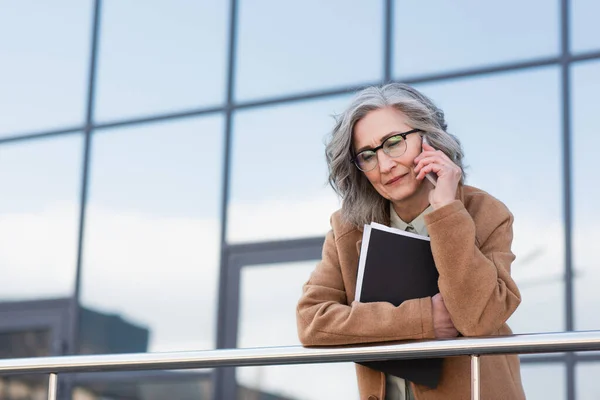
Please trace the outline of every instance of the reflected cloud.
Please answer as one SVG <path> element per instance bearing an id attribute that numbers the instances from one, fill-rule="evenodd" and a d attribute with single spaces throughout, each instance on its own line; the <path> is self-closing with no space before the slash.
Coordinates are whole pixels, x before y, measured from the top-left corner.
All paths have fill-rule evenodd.
<path id="1" fill-rule="evenodd" d="M 303 198 L 293 198 L 281 196 L 277 198 L 264 199 L 257 203 L 231 202 L 229 209 L 228 241 L 233 242 L 253 242 L 265 240 L 283 240 L 293 238 L 305 237 L 324 236 L 330 228 L 329 220 L 332 213 L 340 207 L 340 203 L 335 195 L 331 193 L 317 196 L 307 196 Z"/>
<path id="2" fill-rule="evenodd" d="M 77 223 L 76 219 L 77 207 L 71 204 L 58 204 L 33 212 L 0 213 L 0 266 L 2 267 L 3 281 L 2 293 L 0 297 L 4 300 L 18 300 L 36 298 L 66 297 L 73 291 L 76 263 Z"/>

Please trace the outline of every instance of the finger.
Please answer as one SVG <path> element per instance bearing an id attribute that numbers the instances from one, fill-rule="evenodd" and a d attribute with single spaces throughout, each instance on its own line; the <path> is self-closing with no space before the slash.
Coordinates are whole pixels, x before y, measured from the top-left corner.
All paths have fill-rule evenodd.
<path id="1" fill-rule="evenodd" d="M 442 168 L 439 167 L 434 164 L 429 164 L 429 165 L 420 171 L 417 175 L 416 179 L 419 180 L 424 180 L 427 175 L 431 174 L 435 175 L 439 178 L 442 174 L 441 175 Z"/>
<path id="2" fill-rule="evenodd" d="M 433 172 L 440 177 L 450 177 L 458 179 L 462 176 L 462 170 L 457 166 L 453 163 L 449 162 L 448 163 L 442 160 L 434 158 L 432 159 L 426 159 L 422 160 L 420 164 L 415 167 L 414 170 L 417 175 L 417 179 L 423 179 L 427 173 Z"/>
<path id="3" fill-rule="evenodd" d="M 423 149 L 422 153 L 418 156 L 415 158 L 420 160 L 424 156 L 429 156 L 435 154 L 442 158 L 447 162 L 449 162 L 453 163 L 453 162 L 443 151 L 439 150 L 437 150 L 431 146 L 425 143 L 423 145 Z"/>
<path id="4" fill-rule="evenodd" d="M 414 160 L 415 164 L 417 163 L 424 158 L 427 157 L 435 156 L 437 153 L 438 152 L 434 150 L 430 150 L 428 151 L 424 151 L 419 154 Z"/>
<path id="5" fill-rule="evenodd" d="M 435 148 L 434 148 L 429 144 L 425 141 L 423 141 L 422 144 L 423 149 L 426 150 L 431 150 L 435 151 Z"/>
<path id="6" fill-rule="evenodd" d="M 436 163 L 431 163 L 426 165 L 425 165 L 420 169 L 419 170 L 417 174 L 417 179 L 420 180 L 424 179 L 427 174 L 432 172 L 439 176 L 440 172 L 444 169 L 444 167 Z"/>
<path id="7" fill-rule="evenodd" d="M 424 166 L 426 164 L 437 162 L 441 165 L 449 164 L 448 163 L 444 158 L 440 157 L 438 153 L 433 153 L 433 154 L 423 157 L 419 160 L 415 168 Z"/>
<path id="8" fill-rule="evenodd" d="M 440 150 L 436 150 L 435 153 L 445 161 L 449 163 L 455 164 L 454 163 L 444 152 Z"/>

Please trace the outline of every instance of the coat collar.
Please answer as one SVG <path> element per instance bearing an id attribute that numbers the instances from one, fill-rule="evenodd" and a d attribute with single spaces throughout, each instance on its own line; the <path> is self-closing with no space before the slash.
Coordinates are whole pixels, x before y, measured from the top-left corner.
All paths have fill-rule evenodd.
<path id="1" fill-rule="evenodd" d="M 455 199 L 461 201 L 464 205 L 464 185 L 459 183 L 456 193 Z M 357 254 L 361 254 L 360 253 L 362 242 L 362 234 L 360 238 L 356 243 L 356 246 Z M 386 219 L 385 224 L 385 225 L 390 226 L 390 220 L 389 213 Z M 359 228 L 359 231 L 363 232 L 363 228 Z"/>

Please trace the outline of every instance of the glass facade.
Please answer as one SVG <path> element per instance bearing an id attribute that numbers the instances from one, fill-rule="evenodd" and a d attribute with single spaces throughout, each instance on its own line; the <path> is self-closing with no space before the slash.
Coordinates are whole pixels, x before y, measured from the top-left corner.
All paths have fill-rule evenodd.
<path id="1" fill-rule="evenodd" d="M 49 3 L 0 0 L 0 273 L 0 353 L 2 357 L 194 350 L 298 344 L 293 310 L 302 286 L 318 258 L 330 215 L 340 204 L 327 182 L 323 140 L 355 89 L 392 80 L 411 83 L 428 95 L 445 111 L 450 131 L 461 139 L 466 155 L 467 183 L 484 189 L 506 203 L 515 216 L 514 273 L 524 301 L 509 323 L 516 333 L 599 329 L 596 259 L 590 249 L 598 235 L 600 194 L 594 172 L 594 150 L 600 146 L 594 119 L 600 87 L 600 41 L 594 17 L 600 9 L 594 0 L 477 2 L 473 0 L 420 2 L 401 0 L 310 1 L 242 0 L 161 1 L 59 0 Z M 227 369 L 184 374 L 166 371 L 105 375 L 96 373 L 69 380 L 61 388 L 62 398 L 152 399 L 177 392 L 182 399 L 283 399 L 358 398 L 352 364 Z M 595 376 L 600 353 L 522 356 L 523 377 L 528 399 L 592 399 L 600 388 Z M 6 398 L 36 398 L 45 394 L 45 379 L 18 376 L 0 379 L 0 394 Z M 329 379 L 307 385 L 316 376 Z"/>

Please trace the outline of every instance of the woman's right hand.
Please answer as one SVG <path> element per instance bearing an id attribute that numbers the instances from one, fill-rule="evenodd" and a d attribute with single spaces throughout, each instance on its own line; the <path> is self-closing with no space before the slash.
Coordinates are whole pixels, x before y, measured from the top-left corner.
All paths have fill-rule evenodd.
<path id="1" fill-rule="evenodd" d="M 433 326 L 436 338 L 453 338 L 458 336 L 458 332 L 452 321 L 449 313 L 444 303 L 443 296 L 439 293 L 438 293 L 432 297 Z"/>

